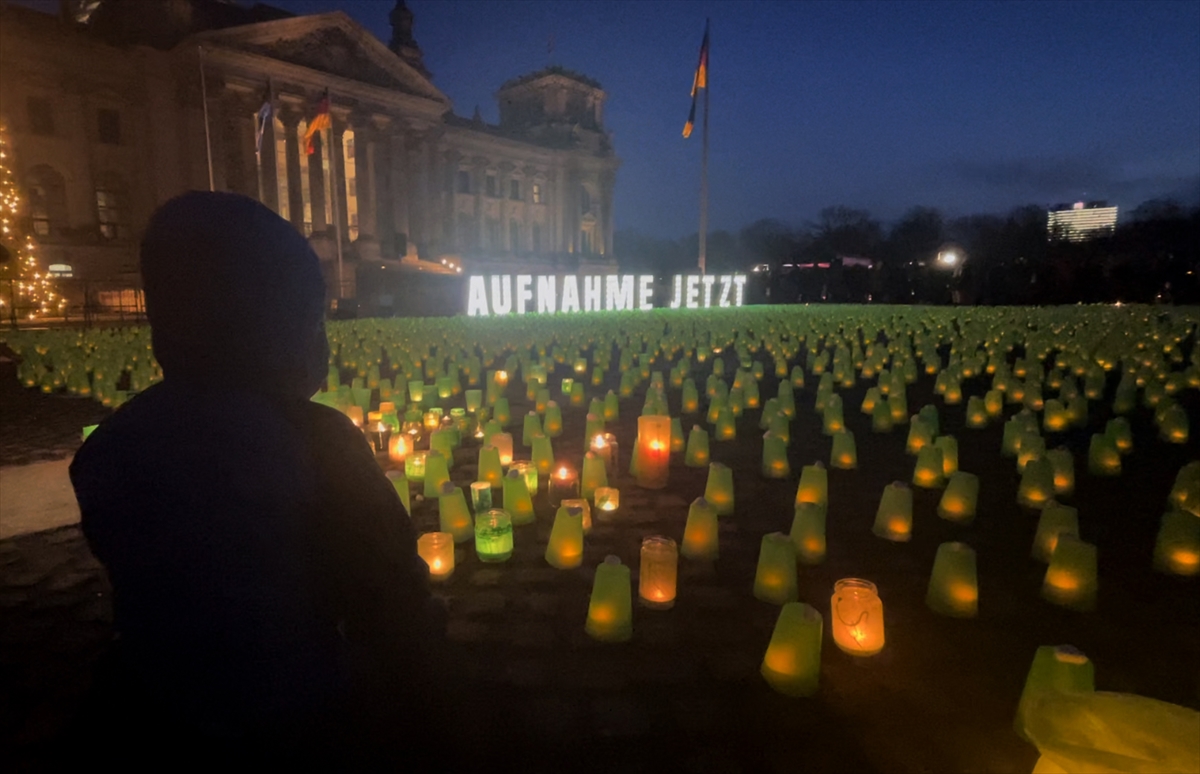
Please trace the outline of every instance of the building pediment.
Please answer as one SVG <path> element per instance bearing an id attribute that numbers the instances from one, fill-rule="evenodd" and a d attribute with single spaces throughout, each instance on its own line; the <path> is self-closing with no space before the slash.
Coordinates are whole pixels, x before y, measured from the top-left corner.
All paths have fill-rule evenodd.
<path id="1" fill-rule="evenodd" d="M 324 14 L 276 20 L 204 33 L 196 38 L 206 44 L 252 53 L 343 78 L 440 102 L 449 107 L 451 101 L 432 84 L 426 76 L 401 59 L 364 28 L 340 11 Z"/>

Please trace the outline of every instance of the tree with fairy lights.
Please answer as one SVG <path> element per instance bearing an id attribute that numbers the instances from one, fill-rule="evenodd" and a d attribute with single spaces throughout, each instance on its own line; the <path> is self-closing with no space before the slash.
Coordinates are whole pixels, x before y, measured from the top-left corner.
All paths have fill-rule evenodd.
<path id="1" fill-rule="evenodd" d="M 12 153 L 5 127 L 0 123 L 0 313 L 4 317 L 14 316 L 19 313 L 30 318 L 62 311 L 67 302 L 55 291 L 53 281 L 47 272 L 38 265 L 35 240 L 21 217 L 23 204 L 13 172 Z"/>

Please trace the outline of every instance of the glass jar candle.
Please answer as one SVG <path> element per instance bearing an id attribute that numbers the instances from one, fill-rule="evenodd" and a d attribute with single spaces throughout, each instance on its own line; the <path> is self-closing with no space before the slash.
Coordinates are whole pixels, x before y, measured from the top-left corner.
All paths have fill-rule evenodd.
<path id="1" fill-rule="evenodd" d="M 639 596 L 643 606 L 653 609 L 668 609 L 673 606 L 676 596 L 678 553 L 676 542 L 666 537 L 652 536 L 643 539 L 640 553 Z"/>
<path id="2" fill-rule="evenodd" d="M 579 494 L 580 488 L 579 475 L 575 470 L 564 464 L 560 464 L 549 479 L 549 497 L 551 506 L 560 506 L 564 499 L 571 499 Z"/>
<path id="3" fill-rule="evenodd" d="M 407 478 L 412 481 L 423 482 L 425 476 L 427 451 L 415 451 L 407 456 L 405 462 L 405 473 Z"/>
<path id="4" fill-rule="evenodd" d="M 492 497 L 492 484 L 488 481 L 478 481 L 471 484 L 470 488 L 473 510 L 476 515 L 480 514 L 492 509 L 493 498 Z"/>
<path id="5" fill-rule="evenodd" d="M 479 515 L 475 523 L 475 540 L 476 554 L 481 561 L 492 563 L 505 561 L 512 556 L 514 545 L 512 521 L 508 513 L 501 509 L 489 509 Z M 490 486 L 487 490 L 490 501 Z"/>
<path id="6" fill-rule="evenodd" d="M 667 486 L 669 474 L 670 432 L 670 420 L 669 416 L 653 415 L 638 416 L 638 437 L 637 441 L 639 457 L 637 482 L 640 487 L 651 489 L 661 489 Z"/>
<path id="7" fill-rule="evenodd" d="M 831 600 L 831 627 L 835 643 L 841 650 L 854 656 L 867 657 L 875 655 L 883 649 L 885 642 L 883 607 L 875 584 L 862 579 L 849 578 L 837 581 Z"/>
<path id="8" fill-rule="evenodd" d="M 455 567 L 454 544 L 453 538 L 449 533 L 441 532 L 424 533 L 417 539 L 418 555 L 428 564 L 431 581 L 445 581 L 453 574 Z"/>

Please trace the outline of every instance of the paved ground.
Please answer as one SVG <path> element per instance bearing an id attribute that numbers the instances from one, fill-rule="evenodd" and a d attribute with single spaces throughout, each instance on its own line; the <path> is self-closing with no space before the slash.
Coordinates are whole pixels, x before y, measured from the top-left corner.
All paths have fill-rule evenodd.
<path id="1" fill-rule="evenodd" d="M 635 610 L 634 641 L 619 645 L 596 644 L 583 633 L 592 569 L 610 552 L 633 564 L 643 535 L 681 536 L 688 502 L 703 492 L 705 471 L 673 465 L 669 489 L 650 494 L 621 479 L 622 505 L 614 522 L 598 525 L 587 541 L 583 569 L 553 570 L 542 559 L 553 510 L 539 496 L 537 524 L 517 529 L 517 553 L 506 565 L 483 565 L 462 549 L 456 575 L 438 591 L 449 603 L 454 654 L 471 688 L 467 717 L 485 725 L 491 717 L 509 717 L 518 731 L 499 760 L 547 771 L 620 771 L 1029 772 L 1037 754 L 1012 731 L 1012 718 L 1025 673 L 1038 645 L 1072 643 L 1095 661 L 1098 686 L 1200 708 L 1200 611 L 1196 583 L 1151 572 L 1150 554 L 1162 504 L 1179 465 L 1199 456 L 1196 440 L 1182 448 L 1158 443 L 1143 411 L 1134 418 L 1136 449 L 1120 479 L 1092 479 L 1085 474 L 1087 432 L 1058 438 L 1076 453 L 1082 536 L 1100 545 L 1100 608 L 1093 614 L 1068 613 L 1045 603 L 1037 595 L 1044 567 L 1027 558 L 1036 517 L 1016 507 L 1014 463 L 999 456 L 1000 428 L 964 430 L 962 407 L 942 407 L 943 429 L 960 439 L 961 468 L 982 476 L 980 515 L 971 527 L 954 526 L 935 517 L 937 494 L 917 492 L 914 540 L 903 545 L 882 541 L 869 531 L 884 485 L 911 477 L 912 458 L 903 455 L 904 433 L 876 436 L 857 409 L 866 385 L 843 393 L 850 427 L 858 438 L 860 468 L 831 472 L 827 562 L 800 571 L 800 597 L 826 614 L 834 580 L 855 575 L 876 581 L 886 608 L 888 646 L 877 658 L 860 664 L 836 649 L 826 633 L 819 695 L 809 700 L 786 699 L 768 689 L 757 672 L 778 609 L 755 600 L 750 592 L 761 535 L 789 527 L 796 479 L 764 482 L 758 475 L 760 444 L 756 411 L 742 418 L 737 441 L 713 444 L 713 458 L 735 467 L 738 510 L 721 525 L 721 558 L 712 568 L 682 564 L 678 604 L 670 611 Z M 37 770 L 88 686 L 92 665 L 111 635 L 108 586 L 74 526 L 0 540 L 0 744 L 20 770 Z M 23 420 L 10 428 L 11 373 L 0 372 L 5 462 L 69 453 L 79 425 L 105 411 L 71 399 L 21 393 Z M 962 539 L 979 551 L 980 618 L 965 622 L 935 616 L 922 603 L 937 544 Z M 790 456 L 793 469 L 829 455 L 829 441 L 819 433 L 810 390 L 800 394 Z M 583 417 L 568 411 L 558 454 L 575 459 L 581 452 Z M 626 452 L 632 443 L 641 396 L 623 403 L 617 435 Z M 452 475 L 459 484 L 473 480 L 475 449 L 466 449 Z M 412 517 L 423 531 L 437 524 L 432 503 L 416 504 Z M 924 380 L 909 391 L 913 409 L 931 401 L 931 381 Z M 1094 404 L 1093 431 L 1108 417 Z M 763 382 L 763 397 L 774 394 L 775 381 Z M 981 395 L 983 382 L 973 382 L 964 391 Z M 513 400 L 514 417 L 527 410 L 522 401 Z M 1196 419 L 1194 394 L 1184 402 Z"/>

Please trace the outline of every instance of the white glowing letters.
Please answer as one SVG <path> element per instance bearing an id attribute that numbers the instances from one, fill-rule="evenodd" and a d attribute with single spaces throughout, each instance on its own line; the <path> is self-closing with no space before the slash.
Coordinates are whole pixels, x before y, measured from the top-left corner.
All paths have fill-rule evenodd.
<path id="1" fill-rule="evenodd" d="M 481 316 L 535 313 L 654 310 L 654 277 L 650 275 L 563 275 L 560 282 L 557 275 L 521 275 L 470 276 L 468 280 L 467 316 Z M 734 307 L 743 305 L 746 276 L 741 274 L 725 275 L 678 275 L 673 278 L 670 308 L 687 308 Z"/>
<path id="2" fill-rule="evenodd" d="M 699 308 L 743 306 L 746 276 L 741 273 L 731 275 L 680 275 L 675 277 L 669 308 Z"/>

